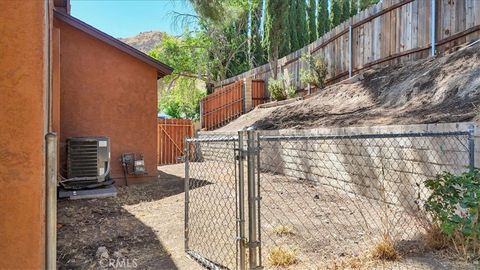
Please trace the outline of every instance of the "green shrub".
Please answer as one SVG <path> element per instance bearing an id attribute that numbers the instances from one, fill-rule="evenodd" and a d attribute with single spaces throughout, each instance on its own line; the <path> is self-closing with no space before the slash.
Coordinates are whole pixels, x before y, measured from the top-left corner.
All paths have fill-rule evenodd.
<path id="1" fill-rule="evenodd" d="M 291 98 L 295 97 L 296 94 L 295 87 L 291 85 L 290 85 L 288 86 L 287 86 L 285 91 L 288 98 Z"/>
<path id="2" fill-rule="evenodd" d="M 328 64 L 326 60 L 322 57 L 315 57 L 310 54 L 304 54 L 301 59 L 307 63 L 307 68 L 300 71 L 300 79 L 303 83 L 307 83 L 318 88 L 323 88 L 325 84 L 326 77 L 328 73 Z"/>
<path id="3" fill-rule="evenodd" d="M 283 79 L 276 79 L 270 78 L 268 81 L 268 90 L 272 99 L 279 101 L 281 100 L 285 100 L 287 97 L 285 90 Z"/>
<path id="4" fill-rule="evenodd" d="M 426 211 L 432 215 L 433 220 L 439 227 L 441 231 L 454 246 L 458 253 L 468 259 L 477 258 L 480 254 L 480 247 L 479 243 L 480 237 L 480 219 L 479 215 L 480 203 L 480 171 L 477 169 L 458 175 L 454 175 L 447 172 L 437 175 L 435 179 L 430 179 L 425 182 L 426 187 L 432 191 L 425 204 Z"/>
<path id="5" fill-rule="evenodd" d="M 294 97 L 296 93 L 294 86 L 291 85 L 286 82 L 283 77 L 281 77 L 277 79 L 270 78 L 268 81 L 268 90 L 270 94 L 270 97 L 274 100 L 279 101 Z"/>

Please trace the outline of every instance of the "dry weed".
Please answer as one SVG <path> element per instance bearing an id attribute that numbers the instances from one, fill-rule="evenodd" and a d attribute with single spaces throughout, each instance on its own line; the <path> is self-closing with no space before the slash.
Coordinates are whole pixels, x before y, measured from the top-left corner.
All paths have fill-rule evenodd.
<path id="1" fill-rule="evenodd" d="M 365 265 L 365 261 L 357 257 L 353 258 L 347 259 L 336 261 L 335 261 L 326 267 L 326 269 L 331 270 L 336 270 L 355 269 L 360 269 L 364 267 Z"/>
<path id="2" fill-rule="evenodd" d="M 362 268 L 365 264 L 366 263 L 359 258 L 352 258 L 349 262 L 349 267 L 353 269 L 358 269 Z"/>
<path id="3" fill-rule="evenodd" d="M 438 225 L 433 225 L 433 224 L 425 228 L 426 232 L 425 238 L 425 242 L 428 248 L 435 250 L 439 250 L 448 247 L 448 240 L 447 238 L 442 232 Z"/>
<path id="4" fill-rule="evenodd" d="M 273 228 L 273 232 L 279 235 L 289 235 L 293 234 L 292 230 L 289 226 L 283 225 L 279 225 Z"/>
<path id="5" fill-rule="evenodd" d="M 400 257 L 398 252 L 391 238 L 388 234 L 385 234 L 381 242 L 380 242 L 373 248 L 372 253 L 372 257 L 375 259 L 385 260 L 392 261 L 398 260 Z"/>
<path id="6" fill-rule="evenodd" d="M 296 263 L 297 261 L 297 254 L 296 250 L 286 247 L 273 247 L 270 251 L 268 255 L 268 260 L 272 266 L 288 266 Z"/>

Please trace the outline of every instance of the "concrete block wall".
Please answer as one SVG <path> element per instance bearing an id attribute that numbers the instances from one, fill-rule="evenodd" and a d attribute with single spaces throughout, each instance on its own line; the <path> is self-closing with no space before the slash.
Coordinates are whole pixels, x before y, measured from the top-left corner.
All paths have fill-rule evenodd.
<path id="1" fill-rule="evenodd" d="M 261 141 L 261 171 L 285 176 L 290 179 L 299 179 L 311 181 L 314 185 L 323 185 L 334 189 L 339 192 L 362 196 L 413 210 L 417 208 L 416 202 L 426 199 L 429 194 L 423 183 L 427 179 L 433 178 L 439 173 L 446 171 L 456 174 L 468 170 L 469 159 L 467 136 L 414 137 L 363 139 L 350 138 L 327 140 L 299 140 L 293 139 L 278 141 Z M 326 134 L 337 135 L 402 133 L 423 132 L 442 132 L 465 131 L 473 125 L 472 123 L 420 125 L 329 129 L 264 131 L 263 135 L 277 135 L 281 136 Z"/>
<path id="2" fill-rule="evenodd" d="M 357 195 L 414 210 L 418 208 L 416 202 L 426 199 L 429 193 L 422 183 L 426 180 L 432 178 L 439 173 L 446 171 L 456 174 L 468 170 L 469 159 L 467 135 L 460 136 L 376 138 L 363 139 L 301 140 L 294 139 L 277 141 L 261 140 L 260 160 L 262 172 L 275 174 L 289 181 L 308 181 L 315 185 L 321 185 L 349 195 Z M 293 130 L 259 131 L 262 136 L 315 135 L 337 135 L 407 133 L 431 132 L 430 133 L 465 131 L 475 127 L 475 123 L 455 123 L 451 124 L 437 124 L 339 128 L 322 128 L 307 130 Z M 206 145 L 201 145 L 202 156 L 212 156 L 215 161 L 227 161 L 231 156 L 232 152 L 223 147 L 219 148 Z M 480 145 L 478 130 L 474 129 L 475 145 Z M 210 136 L 217 133 L 200 133 L 200 136 Z M 475 156 L 479 155 L 479 148 L 475 146 Z M 226 150 L 231 154 L 219 153 Z M 478 158 L 474 163 L 478 167 Z"/>

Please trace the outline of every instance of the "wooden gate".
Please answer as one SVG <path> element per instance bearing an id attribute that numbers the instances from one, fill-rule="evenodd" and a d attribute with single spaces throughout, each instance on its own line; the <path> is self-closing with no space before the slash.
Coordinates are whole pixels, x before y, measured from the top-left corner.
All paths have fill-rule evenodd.
<path id="1" fill-rule="evenodd" d="M 183 156 L 184 150 L 184 137 L 193 137 L 194 133 L 194 129 L 192 121 L 188 119 L 158 119 L 157 130 L 157 161 L 158 165 L 172 164 L 182 162 L 176 159 L 178 158 L 176 157 Z"/>
<path id="2" fill-rule="evenodd" d="M 270 100 L 269 96 L 265 87 L 265 82 L 262 80 L 252 80 L 252 97 L 253 107 L 255 107 L 259 105 L 267 102 Z"/>

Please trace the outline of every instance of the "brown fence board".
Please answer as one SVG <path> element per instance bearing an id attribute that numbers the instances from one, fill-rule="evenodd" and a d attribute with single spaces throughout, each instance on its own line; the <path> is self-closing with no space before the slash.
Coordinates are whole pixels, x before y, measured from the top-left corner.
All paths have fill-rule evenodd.
<path id="1" fill-rule="evenodd" d="M 437 52 L 441 53 L 461 44 L 480 38 L 480 0 L 436 0 L 435 10 L 431 10 L 431 1 L 423 0 L 385 0 L 370 7 L 334 28 L 314 42 L 278 60 L 278 74 L 282 74 L 286 78 L 299 90 L 303 89 L 307 86 L 300 81 L 300 70 L 305 67 L 305 63 L 301 59 L 302 54 L 309 52 L 314 55 L 324 57 L 328 64 L 327 84 L 337 82 L 349 76 L 350 60 L 353 75 L 365 69 L 378 65 L 389 65 L 422 58 L 430 56 L 432 15 L 435 14 L 435 44 Z M 252 81 L 267 81 L 273 74 L 269 64 L 267 64 L 221 82 L 221 86 L 214 93 L 202 99 L 202 127 L 211 130 L 222 126 L 243 114 L 245 101 L 242 92 L 243 78 L 256 78 Z M 252 82 L 252 104 L 256 106 L 266 101 L 265 86 Z M 352 56 L 349 55 L 349 26 L 352 26 Z"/>
<path id="2" fill-rule="evenodd" d="M 184 151 L 184 137 L 193 137 L 194 129 L 192 121 L 188 119 L 158 119 L 157 124 L 157 164 L 162 165 L 178 163 L 177 157 L 182 156 Z"/>
<path id="3" fill-rule="evenodd" d="M 300 89 L 306 87 L 299 81 L 299 76 L 302 65 L 300 58 L 303 52 L 307 52 L 324 57 L 329 62 L 327 83 L 333 83 L 348 76 L 349 63 L 348 46 L 348 27 L 352 24 L 352 72 L 357 73 L 367 67 L 371 67 L 376 64 L 390 64 L 428 57 L 431 40 L 430 33 L 432 16 L 434 12 L 436 17 L 435 23 L 437 51 L 441 53 L 451 48 L 476 39 L 480 38 L 480 30 L 476 28 L 480 25 L 480 0 L 436 0 L 436 10 L 431 10 L 430 0 L 385 0 L 359 13 L 349 20 L 336 27 L 313 43 L 279 60 L 278 73 L 290 74 L 292 82 Z M 223 85 L 251 77 L 267 81 L 272 73 L 268 64 L 223 81 L 219 84 Z"/>
<path id="4" fill-rule="evenodd" d="M 217 89 L 211 94 L 205 97 L 201 100 L 202 112 L 202 127 L 208 130 L 220 127 L 244 113 L 244 109 L 243 85 L 243 81 L 239 81 Z"/>
<path id="5" fill-rule="evenodd" d="M 265 103 L 269 101 L 269 99 L 267 91 L 265 87 L 265 84 L 263 80 L 252 80 L 252 98 L 253 106 L 255 107 L 261 104 Z"/>

